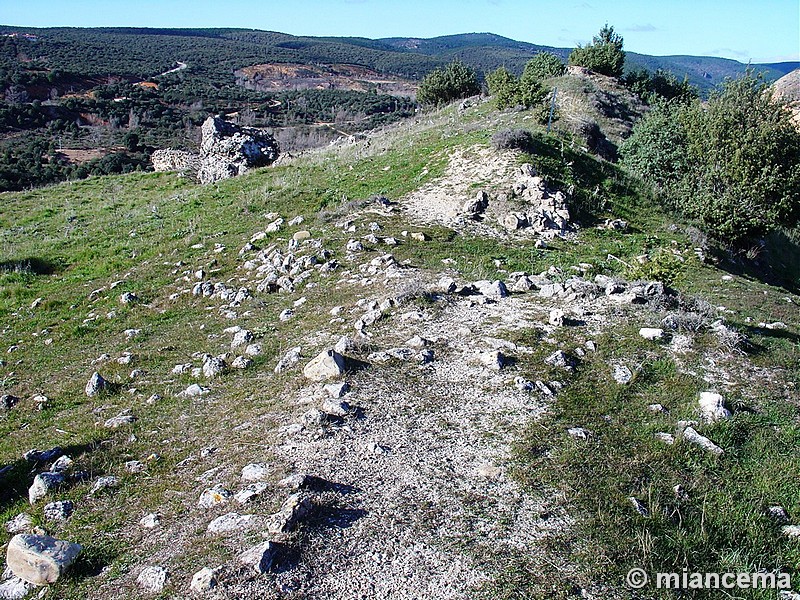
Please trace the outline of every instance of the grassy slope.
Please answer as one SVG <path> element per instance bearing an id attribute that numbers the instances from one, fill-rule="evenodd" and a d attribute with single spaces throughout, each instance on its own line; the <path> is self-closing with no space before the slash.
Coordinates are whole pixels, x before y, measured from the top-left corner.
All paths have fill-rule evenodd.
<path id="1" fill-rule="evenodd" d="M 89 483 L 75 486 L 58 496 L 77 500 L 77 516 L 53 532 L 86 545 L 86 557 L 79 569 L 53 592 L 60 597 L 80 597 L 95 586 L 92 575 L 105 565 L 121 575 L 147 554 L 126 531 L 146 512 L 158 510 L 174 520 L 186 511 L 179 499 L 188 486 L 178 466 L 187 455 L 214 443 L 234 455 L 244 449 L 268 452 L 260 431 L 227 432 L 237 424 L 258 416 L 274 424 L 272 415 L 287 410 L 280 398 L 297 383 L 271 374 L 277 355 L 300 340 L 309 340 L 324 321 L 328 307 L 357 299 L 325 285 L 303 291 L 315 313 L 285 325 L 276 316 L 291 300 L 281 295 L 259 297 L 258 307 L 236 322 L 259 332 L 267 352 L 245 376 L 227 375 L 209 401 L 191 401 L 174 397 L 191 380 L 167 375 L 172 367 L 199 350 L 225 347 L 218 334 L 230 323 L 199 300 L 167 301 L 169 293 L 192 285 L 174 280 L 203 266 L 217 282 L 235 277 L 239 246 L 266 225 L 265 213 L 307 217 L 306 227 L 330 249 L 343 248 L 347 235 L 316 215 L 325 207 L 327 220 L 377 193 L 396 199 L 442 172 L 447 151 L 458 145 L 487 144 L 495 129 L 531 123 L 521 113 L 495 114 L 487 104 L 462 116 L 453 107 L 374 139 L 368 152 L 352 149 L 310 155 L 295 162 L 203 188 L 171 175 L 145 174 L 95 179 L 2 197 L 0 232 L 3 270 L 0 274 L 0 391 L 23 397 L 21 404 L 0 418 L 0 464 L 14 464 L 0 499 L 0 521 L 25 510 L 31 468 L 20 459 L 24 450 L 61 445 L 92 475 L 111 473 L 124 476 L 121 492 L 86 500 Z M 723 284 L 720 271 L 694 260 L 690 242 L 615 168 L 597 161 L 542 133 L 531 161 L 561 187 L 573 186 L 583 229 L 578 242 L 555 241 L 549 250 L 536 250 L 526 243 L 472 238 L 429 227 L 430 243 L 399 245 L 394 255 L 424 267 L 440 268 L 442 258 L 452 258 L 466 278 L 498 276 L 495 260 L 508 270 L 538 271 L 588 262 L 596 273 L 672 278 L 674 286 L 734 311 L 725 318 L 751 336 L 752 355 L 730 360 L 736 368 L 770 367 L 770 378 L 737 377 L 736 397 L 744 407 L 731 422 L 705 429 L 731 451 L 718 462 L 699 457 L 683 445 L 664 447 L 651 440 L 652 432 L 669 426 L 665 417 L 647 411 L 647 404 L 659 401 L 671 410 L 669 422 L 692 415 L 707 356 L 728 364 L 711 335 L 701 335 L 681 371 L 664 346 L 645 343 L 636 333 L 641 323 L 623 323 L 599 344 L 607 350 L 582 365 L 545 420 L 520 433 L 516 469 L 533 494 L 557 489 L 580 521 L 575 530 L 552 542 L 553 565 L 582 563 L 581 569 L 533 568 L 522 555 L 509 558 L 509 569 L 485 592 L 492 597 L 540 597 L 552 588 L 557 595 L 598 580 L 617 587 L 629 565 L 711 568 L 721 565 L 797 568 L 797 546 L 782 539 L 760 512 L 766 504 L 781 503 L 792 516 L 800 514 L 798 487 L 798 395 L 789 382 L 800 380 L 796 305 L 786 302 L 787 292 L 744 277 Z M 138 356 L 134 365 L 103 365 L 102 375 L 122 385 L 120 393 L 87 400 L 82 389 L 102 351 L 117 357 L 125 350 Z M 621 389 L 609 383 L 608 360 L 619 356 L 643 367 L 633 386 Z M 129 430 L 111 432 L 95 424 L 130 407 L 140 420 Z M 153 453 L 163 456 L 144 476 L 125 476 L 120 463 Z M 629 234 L 603 231 L 587 226 L 606 213 L 630 220 Z M 225 557 L 230 550 L 219 546 L 185 557 L 187 570 Z M 563 428 L 579 424 L 597 432 L 588 449 L 564 437 Z M 655 517 L 646 520 L 632 514 L 624 502 L 632 494 L 648 502 Z M 690 503 L 676 508 L 669 497 L 676 481 L 691 491 Z M 753 328 L 753 322 L 785 320 L 790 332 L 779 333 Z M 124 290 L 141 295 L 144 304 L 123 308 L 117 299 Z M 664 257 L 644 267 L 630 268 L 637 256 L 648 253 Z M 127 375 L 133 367 L 146 370 L 133 395 Z M 399 219 L 386 225 L 384 235 L 398 235 L 409 226 Z M 53 402 L 39 413 L 30 397 L 44 392 Z M 118 280 L 125 283 L 90 300 L 90 292 Z M 153 406 L 142 401 L 155 392 L 165 397 Z M 125 329 L 143 330 L 127 342 Z M 222 243 L 228 250 L 215 254 L 213 245 Z M 45 299 L 37 309 L 29 308 L 37 297 Z"/>

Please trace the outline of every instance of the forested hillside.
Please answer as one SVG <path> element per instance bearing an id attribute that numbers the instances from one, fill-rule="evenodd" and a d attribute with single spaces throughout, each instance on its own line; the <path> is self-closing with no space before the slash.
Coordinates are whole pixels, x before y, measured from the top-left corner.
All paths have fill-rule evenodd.
<path id="1" fill-rule="evenodd" d="M 53 28 L 0 27 L 0 191 L 26 188 L 94 174 L 115 173 L 146 168 L 151 150 L 162 147 L 193 148 L 198 142 L 198 125 L 211 114 L 225 114 L 241 124 L 278 128 L 276 135 L 284 149 L 291 151 L 327 143 L 336 137 L 353 134 L 409 116 L 417 110 L 412 91 L 424 75 L 457 59 L 476 71 L 479 79 L 502 64 L 517 75 L 536 52 L 548 51 L 566 60 L 570 50 L 539 46 L 485 33 L 454 35 L 428 39 L 399 38 L 385 39 L 299 37 L 282 33 L 239 29 Z M 626 70 L 672 71 L 678 79 L 686 78 L 703 93 L 725 78 L 743 73 L 746 65 L 733 61 L 703 57 L 651 57 L 627 53 Z M 781 76 L 791 64 L 765 65 L 767 79 Z M 298 75 L 285 75 L 286 70 L 300 73 L 304 64 L 312 68 Z"/>

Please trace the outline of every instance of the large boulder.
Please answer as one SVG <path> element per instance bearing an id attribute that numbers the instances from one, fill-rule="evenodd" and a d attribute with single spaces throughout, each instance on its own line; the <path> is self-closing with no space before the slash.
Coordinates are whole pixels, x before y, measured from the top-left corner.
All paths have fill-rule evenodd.
<path id="1" fill-rule="evenodd" d="M 81 551 L 80 545 L 46 536 L 27 534 L 18 534 L 12 538 L 8 545 L 7 554 L 7 564 L 15 576 L 34 585 L 46 585 L 54 583 L 73 563 Z"/>
<path id="2" fill-rule="evenodd" d="M 209 117 L 202 126 L 202 138 L 200 150 L 200 167 L 197 180 L 205 184 L 243 174 L 249 169 L 267 166 L 277 159 L 279 151 L 278 144 L 272 136 L 261 130 L 249 127 L 240 127 L 219 117 Z"/>
<path id="3" fill-rule="evenodd" d="M 200 183 L 206 184 L 240 175 L 253 168 L 268 166 L 278 158 L 279 148 L 277 141 L 265 131 L 250 127 L 241 127 L 225 120 L 221 117 L 215 116 L 207 119 L 202 126 L 202 138 L 199 154 L 172 149 L 158 150 L 151 156 L 155 171 L 175 171 L 195 175 Z"/>

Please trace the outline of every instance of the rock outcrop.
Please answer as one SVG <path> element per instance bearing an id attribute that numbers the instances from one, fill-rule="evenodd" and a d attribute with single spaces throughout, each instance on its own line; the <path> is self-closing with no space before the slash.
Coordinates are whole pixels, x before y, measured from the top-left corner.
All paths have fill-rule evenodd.
<path id="1" fill-rule="evenodd" d="M 250 127 L 240 127 L 216 115 L 207 119 L 202 126 L 202 138 L 199 154 L 170 149 L 160 150 L 153 153 L 152 160 L 155 172 L 177 171 L 196 177 L 199 183 L 206 184 L 241 175 L 253 168 L 268 166 L 278 158 L 279 148 L 275 139 L 263 130 Z"/>

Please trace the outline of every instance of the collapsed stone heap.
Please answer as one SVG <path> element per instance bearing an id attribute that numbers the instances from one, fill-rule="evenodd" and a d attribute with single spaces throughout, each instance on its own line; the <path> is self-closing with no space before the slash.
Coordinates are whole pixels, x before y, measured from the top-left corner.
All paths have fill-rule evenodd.
<path id="1" fill-rule="evenodd" d="M 499 192 L 493 200 L 486 191 L 480 191 L 475 199 L 467 201 L 463 207 L 463 211 L 469 218 L 480 219 L 484 213 L 496 213 L 497 220 L 505 228 L 512 231 L 524 229 L 547 236 L 554 236 L 569 229 L 570 215 L 567 203 L 567 197 L 565 192 L 552 190 L 538 174 L 531 164 L 523 164 L 509 190 Z M 508 207 L 518 209 L 507 211 Z M 496 206 L 490 207 L 493 202 Z"/>

